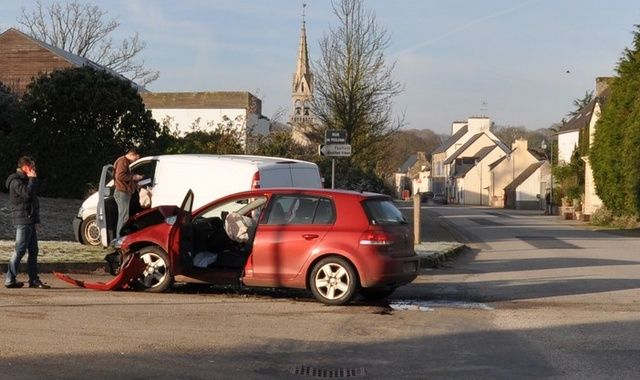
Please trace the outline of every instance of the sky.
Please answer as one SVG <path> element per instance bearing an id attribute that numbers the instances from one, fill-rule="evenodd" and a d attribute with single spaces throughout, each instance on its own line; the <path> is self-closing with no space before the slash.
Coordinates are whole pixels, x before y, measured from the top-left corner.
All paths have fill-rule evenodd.
<path id="1" fill-rule="evenodd" d="M 594 89 L 596 77 L 613 75 L 624 48 L 631 46 L 636 23 L 640 25 L 640 8 L 636 0 L 364 0 L 364 6 L 376 15 L 378 23 L 387 28 L 391 42 L 385 54 L 388 64 L 396 63 L 392 77 L 405 88 L 394 100 L 394 113 L 404 116 L 406 128 L 429 129 L 442 134 L 450 134 L 451 122 L 474 116 L 488 116 L 498 125 L 524 126 L 528 129 L 546 128 L 566 117 L 573 108 L 573 100 Z M 249 91 L 262 99 L 263 115 L 273 118 L 280 109 L 290 110 L 291 87 L 299 41 L 303 2 L 307 4 L 305 11 L 310 60 L 319 59 L 319 39 L 338 23 L 328 0 L 103 0 L 96 3 L 122 24 L 113 36 L 116 41 L 137 32 L 147 45 L 141 56 L 149 68 L 160 70 L 160 78 L 147 87 L 153 92 L 232 91 Z M 35 1 L 1 0 L 0 5 L 0 31 L 16 26 L 21 7 L 32 8 Z"/>

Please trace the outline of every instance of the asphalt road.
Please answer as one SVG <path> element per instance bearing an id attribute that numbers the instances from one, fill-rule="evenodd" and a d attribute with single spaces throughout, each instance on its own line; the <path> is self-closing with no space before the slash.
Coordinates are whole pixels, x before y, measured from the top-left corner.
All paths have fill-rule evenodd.
<path id="1" fill-rule="evenodd" d="M 532 213 L 520 213 L 491 209 L 429 206 L 424 211 L 432 232 L 463 239 L 471 248 L 441 269 L 425 270 L 414 283 L 398 290 L 387 303 L 369 304 L 359 301 L 349 307 L 330 307 L 319 304 L 304 292 L 253 291 L 187 286 L 165 294 L 126 292 L 96 292 L 73 288 L 46 275 L 45 280 L 54 286 L 52 290 L 0 289 L 0 378 L 147 378 L 170 379 L 253 378 L 294 379 L 317 378 L 398 378 L 433 379 L 468 378 L 504 379 L 525 378 L 636 378 L 640 370 L 640 301 L 640 238 L 591 231 Z"/>

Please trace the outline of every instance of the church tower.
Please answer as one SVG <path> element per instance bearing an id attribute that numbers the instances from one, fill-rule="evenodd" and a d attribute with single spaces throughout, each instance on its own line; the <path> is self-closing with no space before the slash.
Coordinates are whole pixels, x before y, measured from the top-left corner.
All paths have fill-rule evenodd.
<path id="1" fill-rule="evenodd" d="M 313 74 L 311 73 L 309 61 L 306 35 L 305 18 L 304 10 L 307 4 L 303 4 L 302 24 L 296 66 L 296 71 L 293 78 L 291 104 L 292 110 L 289 121 L 293 129 L 293 136 L 296 141 L 303 143 L 308 143 L 304 131 L 311 127 L 314 121 L 311 107 L 313 96 Z"/>

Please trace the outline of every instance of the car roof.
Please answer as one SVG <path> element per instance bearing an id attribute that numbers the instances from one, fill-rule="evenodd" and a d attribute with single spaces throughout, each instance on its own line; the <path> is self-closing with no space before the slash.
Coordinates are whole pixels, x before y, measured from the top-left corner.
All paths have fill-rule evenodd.
<path id="1" fill-rule="evenodd" d="M 299 163 L 315 165 L 311 162 L 285 158 L 264 156 L 246 155 L 234 155 L 192 154 L 177 154 L 173 155 L 161 155 L 142 157 L 139 161 L 160 160 L 174 162 L 188 162 L 188 163 L 205 161 L 242 162 L 252 164 L 286 164 Z"/>

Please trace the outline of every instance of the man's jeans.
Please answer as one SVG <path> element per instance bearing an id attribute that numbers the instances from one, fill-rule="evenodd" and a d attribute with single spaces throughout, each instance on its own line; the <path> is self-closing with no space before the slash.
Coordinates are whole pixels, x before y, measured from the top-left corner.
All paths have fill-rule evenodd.
<path id="1" fill-rule="evenodd" d="M 117 204 L 118 210 L 118 217 L 116 233 L 116 238 L 120 238 L 120 231 L 122 227 L 129 217 L 129 207 L 131 198 L 130 194 L 116 190 L 114 193 L 114 198 Z"/>
<path id="2" fill-rule="evenodd" d="M 38 248 L 37 233 L 35 224 L 30 224 L 28 225 L 16 225 L 16 235 L 15 250 L 9 262 L 5 282 L 6 285 L 16 282 L 16 278 L 21 260 L 28 250 L 28 268 L 29 282 L 33 283 L 38 280 L 37 264 Z"/>

